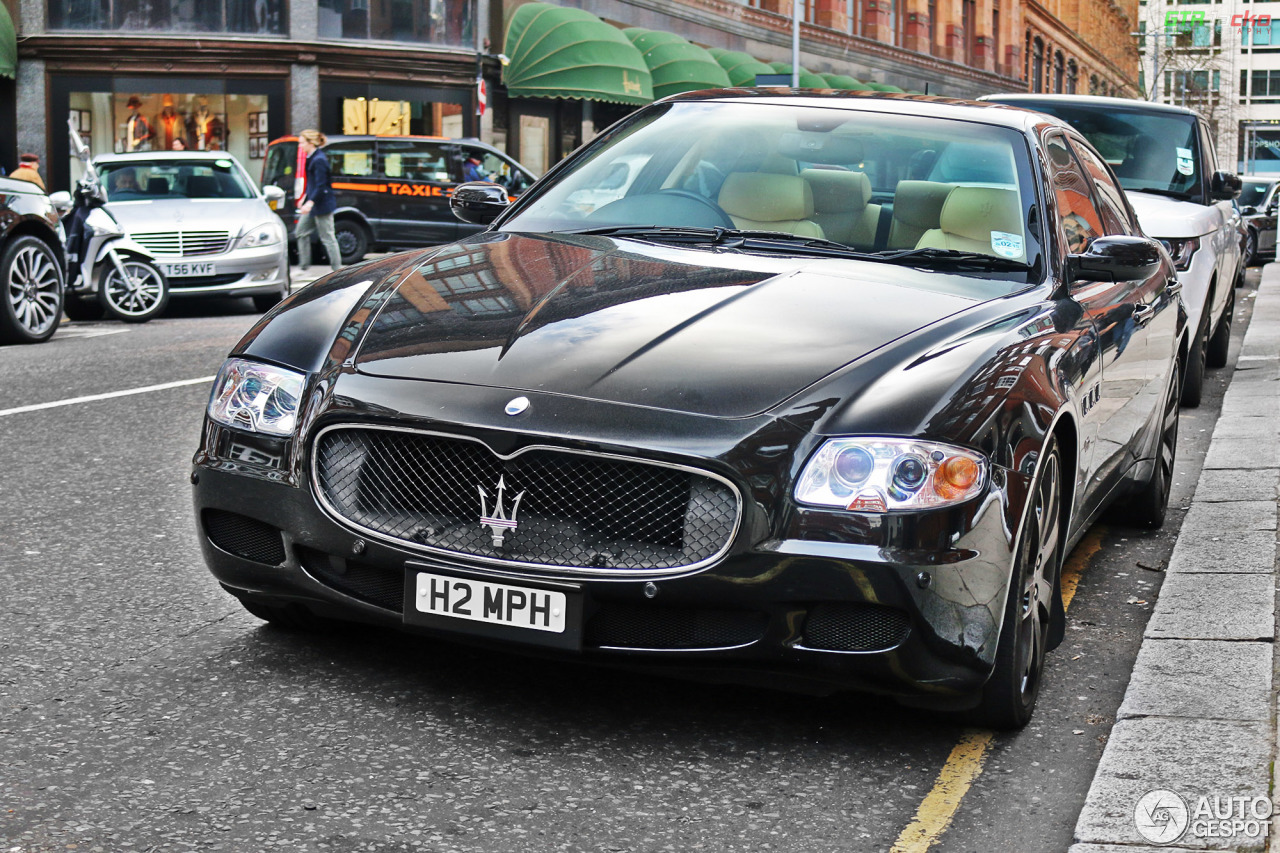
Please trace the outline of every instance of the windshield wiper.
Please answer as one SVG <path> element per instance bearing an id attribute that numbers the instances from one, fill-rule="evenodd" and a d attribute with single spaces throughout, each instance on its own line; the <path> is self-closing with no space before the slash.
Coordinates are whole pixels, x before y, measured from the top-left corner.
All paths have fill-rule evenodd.
<path id="1" fill-rule="evenodd" d="M 1136 187 L 1134 188 L 1126 188 L 1127 191 L 1148 193 L 1163 196 L 1170 197 L 1181 200 L 1189 200 L 1194 196 L 1191 192 L 1168 189 L 1141 187 L 1141 188 Z"/>
<path id="2" fill-rule="evenodd" d="M 1020 271 L 1029 269 L 1030 265 L 1022 261 L 975 252 L 933 248 L 905 249 L 877 253 L 871 257 L 884 262 L 935 267 L 947 267 L 961 269 L 1002 270 Z"/>
<path id="3" fill-rule="evenodd" d="M 877 260 L 877 255 L 859 251 L 841 243 L 825 239 L 765 230 L 744 230 L 721 227 L 665 226 L 607 226 L 573 231 L 568 233 L 607 236 L 629 237 L 670 242 L 716 246 L 720 248 L 763 251 L 778 250 L 790 252 L 800 251 L 825 256 Z"/>

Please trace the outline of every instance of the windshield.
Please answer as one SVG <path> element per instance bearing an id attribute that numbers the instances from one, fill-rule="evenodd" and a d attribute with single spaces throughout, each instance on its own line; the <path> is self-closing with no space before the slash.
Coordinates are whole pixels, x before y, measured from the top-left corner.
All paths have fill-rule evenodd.
<path id="1" fill-rule="evenodd" d="M 1268 191 L 1274 182 L 1270 181 L 1247 180 L 1243 180 L 1243 188 L 1241 194 L 1238 198 L 1238 204 L 1242 207 L 1260 207 Z"/>
<path id="2" fill-rule="evenodd" d="M 99 163 L 98 167 L 110 201 L 115 202 L 172 198 L 201 199 L 248 199 L 256 195 L 240 171 L 230 159 L 210 160 L 183 160 L 166 159 L 153 161 L 139 160 Z"/>
<path id="3" fill-rule="evenodd" d="M 717 229 L 784 235 L 787 241 L 823 241 L 824 250 L 847 248 L 861 252 L 903 255 L 903 250 L 924 249 L 973 253 L 1023 265 L 1034 262 L 1039 243 L 1027 225 L 1034 194 L 1026 142 L 1015 130 L 970 122 L 839 108 L 732 101 L 664 104 L 638 113 L 631 121 L 593 143 L 571 168 L 521 202 L 499 230 L 526 232 L 607 232 L 627 228 L 626 236 L 640 236 L 636 229 L 667 229 L 654 239 L 668 237 L 673 229 Z M 748 245 L 718 238 L 707 242 L 750 249 L 769 241 Z M 911 262 L 937 261 L 938 251 L 910 256 Z M 687 230 L 677 237 L 691 240 Z"/>
<path id="4" fill-rule="evenodd" d="M 1094 146 L 1112 168 L 1125 190 L 1148 190 L 1203 203 L 1201 166 L 1203 162 L 1195 117 L 1187 114 L 1161 111 L 1145 112 L 1118 108 L 1109 104 L 1105 107 L 1043 101 L 1030 102 L 1018 101 L 1015 105 L 1050 114 L 1071 124 Z"/>

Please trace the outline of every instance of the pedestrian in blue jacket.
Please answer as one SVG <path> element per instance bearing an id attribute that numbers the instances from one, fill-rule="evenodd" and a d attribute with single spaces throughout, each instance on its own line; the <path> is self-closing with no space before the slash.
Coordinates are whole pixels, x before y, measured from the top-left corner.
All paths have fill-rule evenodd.
<path id="1" fill-rule="evenodd" d="M 308 129 L 299 133 L 299 146 L 305 157 L 305 194 L 297 209 L 299 214 L 295 235 L 298 241 L 298 255 L 300 269 L 305 270 L 310 266 L 311 254 L 311 235 L 318 232 L 320 240 L 326 251 L 332 270 L 336 272 L 343 265 L 334 230 L 334 214 L 336 202 L 331 183 L 329 162 L 322 148 L 327 142 L 325 135 L 318 130 Z"/>

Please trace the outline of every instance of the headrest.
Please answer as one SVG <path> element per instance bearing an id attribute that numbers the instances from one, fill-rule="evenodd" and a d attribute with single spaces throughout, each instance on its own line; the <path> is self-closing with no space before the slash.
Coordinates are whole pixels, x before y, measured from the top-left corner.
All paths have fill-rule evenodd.
<path id="1" fill-rule="evenodd" d="M 991 240 L 991 232 L 1000 231 L 1021 236 L 1024 232 L 1023 218 L 1018 192 L 1010 189 L 962 186 L 954 188 L 947 198 L 941 213 L 940 226 L 942 231 L 979 241 L 986 242 Z"/>
<path id="2" fill-rule="evenodd" d="M 815 211 L 821 213 L 834 213 L 861 212 L 869 202 L 871 195 L 871 184 L 867 175 L 861 172 L 821 169 L 805 169 L 800 176 L 808 182 L 812 190 Z"/>
<path id="3" fill-rule="evenodd" d="M 814 208 L 812 191 L 808 182 L 798 176 L 764 173 L 733 172 L 727 176 L 720 190 L 718 201 L 720 207 L 729 215 L 764 222 L 774 222 L 807 219 L 812 215 Z"/>
<path id="4" fill-rule="evenodd" d="M 924 229 L 939 228 L 942 208 L 954 186 L 949 184 L 926 181 L 903 180 L 897 184 L 893 205 L 893 217 L 908 225 Z"/>

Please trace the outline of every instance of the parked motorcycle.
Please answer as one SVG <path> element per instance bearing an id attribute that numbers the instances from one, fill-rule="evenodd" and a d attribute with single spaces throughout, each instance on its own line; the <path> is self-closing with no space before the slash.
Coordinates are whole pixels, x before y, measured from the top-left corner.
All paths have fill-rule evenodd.
<path id="1" fill-rule="evenodd" d="M 103 315 L 129 323 L 145 323 L 163 312 L 169 300 L 169 284 L 163 273 L 153 262 L 154 254 L 130 238 L 105 206 L 108 198 L 90 158 L 90 152 L 73 122 L 69 122 L 71 148 L 84 165 L 84 175 L 76 184 L 74 196 L 64 191 L 51 194 L 50 201 L 63 213 L 67 228 L 66 256 L 68 269 L 65 311 L 72 320 L 101 319 Z"/>

